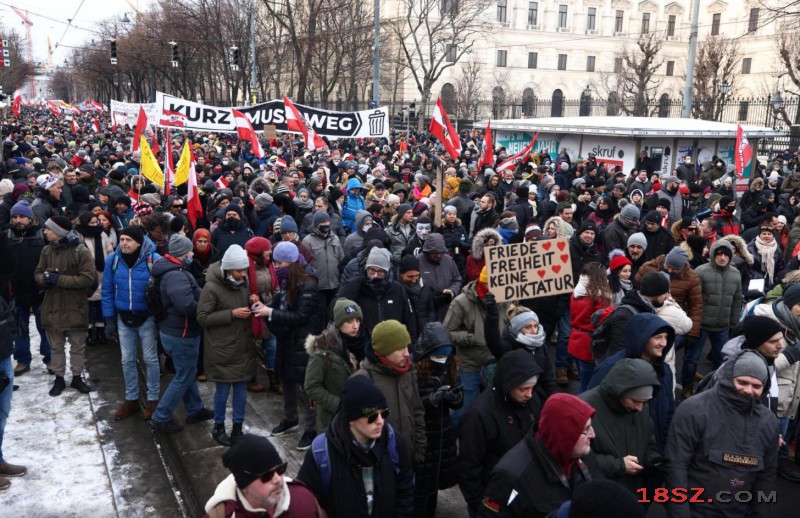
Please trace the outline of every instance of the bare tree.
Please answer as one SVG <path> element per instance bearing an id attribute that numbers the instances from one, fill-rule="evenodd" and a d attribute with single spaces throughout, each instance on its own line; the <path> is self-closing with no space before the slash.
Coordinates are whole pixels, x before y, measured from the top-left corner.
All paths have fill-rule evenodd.
<path id="1" fill-rule="evenodd" d="M 456 118 L 460 120 L 476 119 L 479 118 L 478 111 L 478 106 L 484 93 L 482 88 L 481 73 L 481 64 L 477 61 L 473 59 L 465 63 L 460 68 L 460 73 L 455 81 L 454 87 L 455 91 L 455 108 Z"/>
<path id="2" fill-rule="evenodd" d="M 696 61 L 693 88 L 692 114 L 694 118 L 709 120 L 721 120 L 725 100 L 727 96 L 735 95 L 738 84 L 736 71 L 741 61 L 741 54 L 739 50 L 738 40 L 718 36 L 710 38 L 699 43 Z M 727 83 L 730 90 L 723 95 L 721 88 L 723 83 Z"/>
<path id="3" fill-rule="evenodd" d="M 471 51 L 476 42 L 481 41 L 489 28 L 485 22 L 488 8 L 495 4 L 489 0 L 402 0 L 400 4 L 401 16 L 390 24 L 391 30 L 399 45 L 420 94 L 423 108 L 426 107 L 431 97 L 431 88 L 441 76 L 444 71 L 454 66 L 467 53 Z M 419 117 L 419 126 L 422 127 L 424 117 Z"/>
<path id="4" fill-rule="evenodd" d="M 788 126 L 795 128 L 800 124 L 800 94 L 800 35 L 797 31 L 783 32 L 778 37 L 776 43 L 780 61 L 780 65 L 776 69 L 776 76 L 778 80 L 787 80 L 789 84 L 785 86 L 785 95 L 793 97 L 795 102 L 785 104 L 774 113 Z M 789 113 L 787 106 L 794 106 L 794 113 Z"/>
<path id="5" fill-rule="evenodd" d="M 603 74 L 599 82 L 592 85 L 597 93 L 603 98 L 615 99 L 614 106 L 627 115 L 645 117 L 653 115 L 657 109 L 656 99 L 657 91 L 662 82 L 655 76 L 665 60 L 661 57 L 662 39 L 654 33 L 642 34 L 633 49 L 626 46 L 615 55 L 615 62 L 620 64 L 617 70 L 610 74 Z"/>

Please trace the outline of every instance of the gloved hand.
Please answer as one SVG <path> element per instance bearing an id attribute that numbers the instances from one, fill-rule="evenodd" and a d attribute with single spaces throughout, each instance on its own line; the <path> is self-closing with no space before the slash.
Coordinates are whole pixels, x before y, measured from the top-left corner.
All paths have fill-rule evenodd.
<path id="1" fill-rule="evenodd" d="M 57 272 L 46 271 L 43 273 L 44 281 L 47 286 L 56 286 L 61 275 Z"/>
<path id="2" fill-rule="evenodd" d="M 463 398 L 463 388 L 459 387 L 449 389 L 444 396 L 444 401 L 450 405 L 454 405 L 461 402 Z"/>
<path id="3" fill-rule="evenodd" d="M 648 461 L 644 467 L 648 470 L 653 471 L 664 474 L 669 470 L 670 464 L 670 459 L 662 456 L 655 456 Z"/>
<path id="4" fill-rule="evenodd" d="M 118 331 L 117 326 L 117 318 L 105 318 L 105 324 L 106 334 L 111 337 L 116 336 Z"/>
<path id="5" fill-rule="evenodd" d="M 790 365 L 792 365 L 797 362 L 800 358 L 800 348 L 796 345 L 790 345 L 783 350 L 783 354 L 788 361 Z"/>
<path id="6" fill-rule="evenodd" d="M 438 407 L 449 392 L 449 386 L 442 386 L 437 389 L 434 393 L 430 395 L 430 401 L 433 406 Z"/>

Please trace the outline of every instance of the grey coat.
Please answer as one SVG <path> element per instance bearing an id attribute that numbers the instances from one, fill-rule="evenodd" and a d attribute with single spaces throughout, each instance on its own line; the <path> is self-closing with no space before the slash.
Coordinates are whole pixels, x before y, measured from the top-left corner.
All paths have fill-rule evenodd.
<path id="1" fill-rule="evenodd" d="M 729 250 L 731 258 L 733 255 L 733 248 L 730 242 L 726 240 L 717 240 L 710 249 L 710 262 L 700 266 L 694 271 L 700 280 L 703 302 L 702 329 L 710 331 L 721 331 L 738 325 L 742 302 L 741 276 L 738 270 L 731 261 L 725 268 L 720 268 L 714 261 L 716 251 L 722 248 Z"/>
<path id="2" fill-rule="evenodd" d="M 315 262 L 314 270 L 318 279 L 318 289 L 322 290 L 337 289 L 339 285 L 339 272 L 338 268 L 339 262 L 343 259 L 344 254 L 339 237 L 334 234 L 332 230 L 328 232 L 327 236 L 323 237 L 316 230 L 304 238 L 302 242 L 310 248 L 314 256 Z"/>

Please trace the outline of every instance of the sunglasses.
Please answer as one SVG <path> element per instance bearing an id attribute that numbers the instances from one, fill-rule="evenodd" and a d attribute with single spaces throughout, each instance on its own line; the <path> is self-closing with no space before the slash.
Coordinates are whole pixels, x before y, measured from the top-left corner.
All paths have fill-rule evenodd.
<path id="1" fill-rule="evenodd" d="M 260 481 L 265 484 L 271 482 L 277 472 L 278 475 L 283 475 L 287 468 L 289 462 L 285 462 L 269 470 L 262 474 L 258 475 Z M 252 473 L 245 471 L 245 473 L 249 474 L 253 474 Z"/>
<path id="2" fill-rule="evenodd" d="M 176 204 L 174 204 L 170 207 L 175 208 L 181 208 L 184 206 L 181 204 L 174 205 Z"/>
<path id="3" fill-rule="evenodd" d="M 390 413 L 390 409 L 385 409 L 381 411 L 377 411 L 366 416 L 368 424 L 372 424 L 376 421 L 379 415 L 383 420 L 387 420 Z"/>

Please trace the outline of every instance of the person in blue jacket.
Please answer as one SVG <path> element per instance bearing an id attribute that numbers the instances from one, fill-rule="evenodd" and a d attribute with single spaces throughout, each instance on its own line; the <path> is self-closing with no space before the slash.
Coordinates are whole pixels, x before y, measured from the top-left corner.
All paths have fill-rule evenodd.
<path id="1" fill-rule="evenodd" d="M 362 195 L 363 185 L 358 178 L 354 177 L 348 180 L 346 188 L 346 196 L 342 204 L 342 223 L 349 235 L 357 230 L 355 224 L 356 214 L 358 211 L 366 209 L 364 196 Z"/>
<path id="2" fill-rule="evenodd" d="M 672 370 L 664 359 L 673 345 L 675 337 L 674 328 L 662 318 L 652 313 L 638 313 L 629 320 L 625 333 L 624 348 L 598 365 L 588 387 L 590 389 L 599 386 L 612 367 L 620 360 L 627 358 L 638 358 L 650 362 L 659 377 L 660 387 L 654 387 L 653 397 L 648 404 L 651 417 L 653 421 L 654 434 L 659 451 L 663 453 L 666 445 L 667 433 L 675 408 L 675 403 Z"/>

